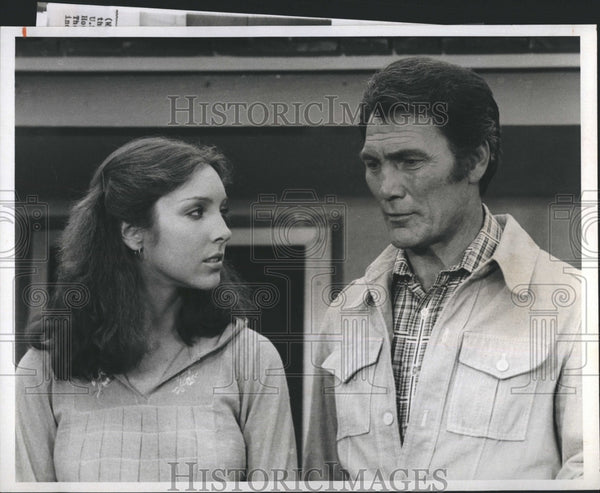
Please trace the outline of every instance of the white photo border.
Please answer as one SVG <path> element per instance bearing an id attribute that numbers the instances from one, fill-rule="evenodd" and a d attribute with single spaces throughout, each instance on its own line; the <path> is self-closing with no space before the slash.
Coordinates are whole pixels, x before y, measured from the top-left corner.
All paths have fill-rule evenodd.
<path id="1" fill-rule="evenodd" d="M 597 61 L 596 26 L 587 25 L 440 26 L 436 25 L 404 25 L 399 26 L 383 25 L 352 26 L 216 27 L 154 28 L 150 27 L 105 29 L 101 28 L 82 28 L 2 27 L 0 41 L 1 59 L 0 104 L 2 111 L 0 138 L 0 190 L 14 190 L 15 144 L 15 40 L 20 37 L 166 37 L 308 37 L 433 36 L 456 37 L 487 36 L 580 36 L 581 112 L 581 191 L 597 183 Z M 448 490 L 489 490 L 597 489 L 600 484 L 599 457 L 598 376 L 584 378 L 584 427 L 585 479 L 580 481 L 568 480 L 528 481 L 449 481 Z M 0 375 L 0 392 L 2 396 L 0 408 L 0 478 L 2 491 L 105 491 L 107 487 L 121 491 L 167 491 L 170 484 L 159 483 L 16 483 L 14 472 L 15 434 L 14 379 Z M 4 367 L 13 357 L 10 336 L 15 333 L 12 326 L 14 265 L 4 263 L 0 268 L 0 361 Z M 590 342 L 598 341 L 598 308 L 596 303 L 598 282 L 597 261 L 586 265 L 583 272 L 590 291 L 585 307 L 589 323 L 586 332 Z M 0 239 L 0 251 L 9 250 L 14 244 L 14 236 L 4 235 Z M 598 354 L 596 350 L 589 364 L 598 368 Z M 238 491 L 256 491 L 241 482 Z M 320 486 L 315 481 L 310 488 L 315 492 Z M 323 490 L 331 485 L 322 482 Z"/>

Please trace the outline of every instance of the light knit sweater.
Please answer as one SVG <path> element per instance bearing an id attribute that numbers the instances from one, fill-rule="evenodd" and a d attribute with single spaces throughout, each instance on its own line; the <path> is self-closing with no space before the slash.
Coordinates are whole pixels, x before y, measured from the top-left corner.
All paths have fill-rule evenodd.
<path id="1" fill-rule="evenodd" d="M 55 379 L 49 364 L 48 352 L 30 349 L 19 363 L 17 385 L 17 481 L 171 481 L 173 473 L 188 475 L 188 462 L 192 462 L 195 480 L 217 469 L 224 469 L 230 479 L 238 478 L 241 473 L 260 468 L 270 473 L 275 469 L 284 469 L 290 472 L 297 467 L 295 443 L 288 393 L 283 366 L 276 350 L 266 338 L 245 327 L 229 326 L 220 336 L 202 339 L 177 355 L 164 374 L 147 394 L 139 393 L 124 376 L 90 382 L 75 380 L 68 382 Z"/>

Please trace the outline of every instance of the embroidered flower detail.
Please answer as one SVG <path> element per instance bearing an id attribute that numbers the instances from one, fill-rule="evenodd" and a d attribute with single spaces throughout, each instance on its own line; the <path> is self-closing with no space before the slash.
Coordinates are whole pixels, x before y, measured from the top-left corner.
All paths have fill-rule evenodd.
<path id="1" fill-rule="evenodd" d="M 100 371 L 97 377 L 91 380 L 91 383 L 94 388 L 93 392 L 96 398 L 99 398 L 101 394 L 103 389 L 113 380 L 105 372 Z"/>
<path id="2" fill-rule="evenodd" d="M 185 392 L 189 386 L 195 384 L 198 377 L 199 371 L 192 371 L 189 369 L 177 377 L 177 383 L 176 387 L 172 390 L 175 394 L 179 394 Z"/>

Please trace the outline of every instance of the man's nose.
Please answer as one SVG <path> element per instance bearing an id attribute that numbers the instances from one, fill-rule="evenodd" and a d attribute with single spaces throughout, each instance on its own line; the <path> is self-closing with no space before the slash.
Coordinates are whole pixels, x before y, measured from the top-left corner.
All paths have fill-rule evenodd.
<path id="1" fill-rule="evenodd" d="M 390 163 L 384 163 L 381 170 L 380 179 L 381 180 L 380 191 L 383 199 L 390 200 L 397 198 L 403 198 L 406 194 L 406 178 L 402 172 L 397 167 Z"/>

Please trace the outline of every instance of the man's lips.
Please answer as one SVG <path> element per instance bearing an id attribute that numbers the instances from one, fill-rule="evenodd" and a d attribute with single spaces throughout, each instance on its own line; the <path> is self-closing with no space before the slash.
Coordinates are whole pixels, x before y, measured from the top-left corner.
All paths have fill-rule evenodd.
<path id="1" fill-rule="evenodd" d="M 403 224 L 407 222 L 413 214 L 414 213 L 384 213 L 386 219 L 389 223 L 396 224 Z"/>
<path id="2" fill-rule="evenodd" d="M 394 218 L 405 218 L 413 214 L 412 212 L 402 213 L 392 213 L 384 212 L 385 216 L 393 219 Z"/>

